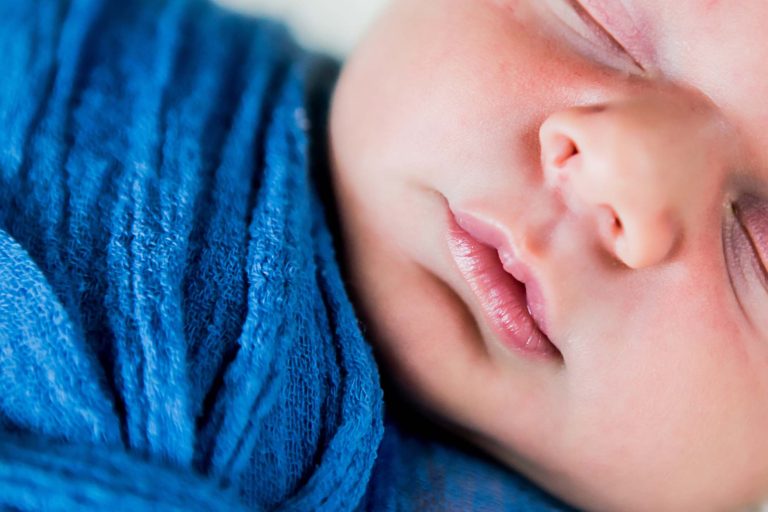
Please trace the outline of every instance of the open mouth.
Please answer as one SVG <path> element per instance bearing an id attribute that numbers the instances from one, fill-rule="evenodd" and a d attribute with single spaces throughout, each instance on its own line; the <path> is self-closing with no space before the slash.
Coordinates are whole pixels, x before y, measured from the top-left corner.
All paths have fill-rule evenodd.
<path id="1" fill-rule="evenodd" d="M 448 246 L 457 268 L 469 285 L 481 308 L 487 323 L 505 346 L 515 351 L 529 355 L 550 358 L 562 358 L 561 354 L 542 329 L 544 305 L 537 287 L 532 281 L 527 288 L 525 281 L 530 280 L 530 276 L 501 241 L 494 242 L 492 232 L 478 225 L 456 216 L 449 210 L 449 227 L 447 235 Z"/>

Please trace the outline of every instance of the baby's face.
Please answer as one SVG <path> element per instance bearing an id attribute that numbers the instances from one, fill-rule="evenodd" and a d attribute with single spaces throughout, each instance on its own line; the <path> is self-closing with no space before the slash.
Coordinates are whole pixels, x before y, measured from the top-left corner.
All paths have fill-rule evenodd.
<path id="1" fill-rule="evenodd" d="M 642 510 L 722 510 L 760 500 L 768 489 L 768 92 L 768 3 L 763 0 L 580 0 L 510 0 L 394 0 L 347 65 L 335 94 L 331 122 L 335 190 L 339 199 L 351 287 L 383 363 L 407 398 L 551 491 L 587 509 Z"/>

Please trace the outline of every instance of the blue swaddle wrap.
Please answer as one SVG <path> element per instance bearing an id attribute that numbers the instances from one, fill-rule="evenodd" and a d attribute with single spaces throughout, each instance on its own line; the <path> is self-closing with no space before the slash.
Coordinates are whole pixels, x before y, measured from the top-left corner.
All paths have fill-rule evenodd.
<path id="1" fill-rule="evenodd" d="M 0 87 L 0 405 L 0 507 L 25 510 L 467 510 L 560 510 L 564 508 L 531 484 L 483 457 L 403 429 L 387 416 L 377 369 L 343 285 L 311 157 L 311 134 L 322 140 L 323 126 L 311 128 L 307 98 L 317 57 L 300 50 L 277 23 L 241 17 L 199 0 L 86 0 L 25 2 L 0 0 L 0 49 L 3 77 Z"/>

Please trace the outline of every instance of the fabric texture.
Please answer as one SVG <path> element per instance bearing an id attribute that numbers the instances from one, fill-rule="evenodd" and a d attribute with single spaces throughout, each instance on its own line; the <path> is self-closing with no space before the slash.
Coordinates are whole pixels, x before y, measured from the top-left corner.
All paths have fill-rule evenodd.
<path id="1" fill-rule="evenodd" d="M 454 441 L 432 434 L 386 407 L 378 370 L 344 287 L 322 191 L 328 185 L 323 170 L 323 117 L 334 75 L 323 58 L 300 50 L 279 24 L 240 16 L 199 0 L 41 0 L 34 2 L 0 0 L 0 41 L 4 78 L 0 85 L 0 405 L 0 507 L 19 510 L 407 510 L 562 510 L 563 506 L 520 477 Z"/>

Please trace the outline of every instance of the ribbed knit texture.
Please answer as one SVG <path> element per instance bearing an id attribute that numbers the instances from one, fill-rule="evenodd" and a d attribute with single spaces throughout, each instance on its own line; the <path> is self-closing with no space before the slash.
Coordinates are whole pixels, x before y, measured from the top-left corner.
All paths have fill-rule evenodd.
<path id="1" fill-rule="evenodd" d="M 311 126 L 306 99 L 313 56 L 298 49 L 279 24 L 238 16 L 200 0 L 0 0 L 0 131 L 0 508 L 30 510 L 279 510 L 283 511 L 414 510 L 491 510 L 556 510 L 554 502 L 508 470 L 442 441 L 413 436 L 390 422 L 383 443 L 383 398 L 378 371 L 343 285 L 309 155 L 310 135 L 322 140 L 324 126 Z"/>
<path id="2" fill-rule="evenodd" d="M 342 511 L 355 507 L 365 489 L 382 432 L 381 392 L 375 367 L 343 289 L 319 201 L 309 186 L 302 55 L 278 25 L 238 17 L 198 1 L 81 0 L 20 2 L 0 2 L 0 40 L 4 77 L 0 85 L 0 349 L 0 416 L 3 426 L 24 436 L 23 443 L 4 442 L 0 456 L 4 476 L 0 503 L 16 507 L 72 510 L 72 504 L 131 509 L 142 500 L 181 509 L 228 508 L 232 500 L 218 499 L 219 489 L 230 489 L 253 509 Z M 47 437 L 73 446 L 51 451 Z M 191 472 L 206 476 L 210 484 L 199 486 Z M 93 451 L 86 444 L 112 447 Z"/>

